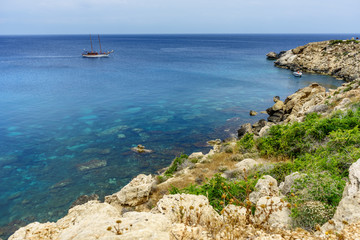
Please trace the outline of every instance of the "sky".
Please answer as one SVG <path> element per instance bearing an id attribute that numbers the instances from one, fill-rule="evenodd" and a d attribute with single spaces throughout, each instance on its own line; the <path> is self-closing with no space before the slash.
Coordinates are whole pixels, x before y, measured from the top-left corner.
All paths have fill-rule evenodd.
<path id="1" fill-rule="evenodd" d="M 0 0 L 0 35 L 25 34 L 86 34 L 90 33 L 113 34 L 150 34 L 154 33 L 165 34 L 188 33 L 359 33 L 360 7 L 360 0 L 226 0 L 81 0 Z"/>

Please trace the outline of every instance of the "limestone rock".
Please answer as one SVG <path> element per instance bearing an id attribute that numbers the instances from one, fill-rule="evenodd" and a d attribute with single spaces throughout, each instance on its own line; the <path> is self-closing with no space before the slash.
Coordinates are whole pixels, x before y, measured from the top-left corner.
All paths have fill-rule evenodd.
<path id="1" fill-rule="evenodd" d="M 355 196 L 359 191 L 360 193 L 360 159 L 358 160 L 350 166 L 349 171 L 349 180 L 350 182 L 347 187 L 344 191 L 345 191 L 344 197 L 348 197 L 347 196 L 351 197 Z"/>
<path id="2" fill-rule="evenodd" d="M 87 202 L 94 200 L 98 200 L 99 198 L 100 197 L 96 194 L 93 194 L 89 196 L 87 195 L 82 195 L 75 200 L 72 204 L 69 209 L 75 207 L 75 206 L 85 204 Z"/>
<path id="3" fill-rule="evenodd" d="M 118 192 L 112 195 L 105 197 L 105 202 L 113 205 L 136 206 L 142 204 L 148 200 L 152 189 L 156 182 L 155 178 L 150 175 L 147 176 L 142 173 L 135 178 L 128 184 Z"/>
<path id="4" fill-rule="evenodd" d="M 228 204 L 222 211 L 222 216 L 224 216 L 226 222 L 226 219 L 230 219 L 228 220 L 234 219 L 245 216 L 247 211 L 245 207 L 237 206 L 236 206 L 232 204 Z"/>
<path id="5" fill-rule="evenodd" d="M 261 129 L 259 132 L 259 137 L 262 137 L 266 135 L 270 128 L 271 127 L 267 125 L 262 128 Z"/>
<path id="6" fill-rule="evenodd" d="M 266 125 L 266 121 L 264 119 L 260 119 L 260 120 L 252 125 L 252 132 L 257 135 L 258 135 L 258 134 L 262 128 Z"/>
<path id="7" fill-rule="evenodd" d="M 328 41 L 321 42 L 315 42 L 307 44 L 288 51 L 275 61 L 275 66 L 291 69 L 291 70 L 300 69 L 309 72 L 331 75 L 343 79 L 347 81 L 351 81 L 359 77 L 360 64 L 359 63 L 360 57 L 358 53 L 360 49 L 360 44 L 344 41 L 341 43 L 334 44 L 334 42 Z"/>
<path id="8" fill-rule="evenodd" d="M 137 153 L 149 153 L 153 152 L 152 150 L 144 148 L 146 147 L 140 144 L 135 147 L 131 148 L 131 150 Z"/>
<path id="9" fill-rule="evenodd" d="M 108 226 L 113 225 L 121 217 L 119 212 L 115 208 L 108 204 L 95 201 L 91 201 L 84 204 L 71 208 L 66 216 L 55 223 L 47 223 L 41 224 L 36 222 L 21 228 L 12 235 L 9 239 L 13 240 L 22 239 L 40 240 L 43 239 L 58 239 L 65 240 L 70 239 L 94 239 L 97 237 L 100 239 L 105 239 L 116 235 L 106 230 Z"/>
<path id="10" fill-rule="evenodd" d="M 269 52 L 267 55 L 266 53 L 267 59 L 271 60 L 278 59 L 278 54 L 274 52 Z"/>
<path id="11" fill-rule="evenodd" d="M 200 195 L 180 194 L 176 194 L 174 195 L 166 195 L 160 200 L 158 202 L 155 208 L 150 212 L 155 213 L 160 213 L 168 218 L 174 223 L 181 223 L 185 221 L 185 220 L 189 221 L 189 225 L 195 224 L 203 226 L 207 226 L 208 222 L 220 221 L 220 217 L 218 213 L 209 205 L 208 199 L 204 196 Z"/>
<path id="12" fill-rule="evenodd" d="M 257 165 L 259 164 L 258 162 L 252 159 L 248 158 L 246 159 L 245 159 L 236 164 L 235 165 L 236 169 L 243 173 L 244 175 L 244 171 L 247 172 L 248 172 L 252 169 Z"/>
<path id="13" fill-rule="evenodd" d="M 201 152 L 195 152 L 191 154 L 188 158 L 189 159 L 202 159 L 204 156 L 205 155 Z"/>
<path id="14" fill-rule="evenodd" d="M 280 182 L 279 188 L 280 192 L 285 195 L 289 193 L 291 190 L 293 183 L 294 185 L 295 180 L 300 178 L 302 175 L 297 172 L 295 172 L 285 177 L 285 181 L 281 183 Z"/>
<path id="15" fill-rule="evenodd" d="M 354 163 L 350 166 L 349 171 L 349 178 L 350 182 L 347 185 L 344 190 L 343 197 L 338 206 L 334 215 L 333 220 L 334 224 L 327 223 L 323 225 L 322 230 L 327 230 L 332 229 L 339 230 L 343 229 L 346 224 L 344 223 L 355 223 L 360 221 L 360 212 L 359 208 L 360 204 L 360 159 Z"/>
<path id="16" fill-rule="evenodd" d="M 326 96 L 326 92 L 325 88 L 316 83 L 314 83 L 306 87 L 301 89 L 286 98 L 284 110 L 285 110 L 285 114 L 289 114 L 286 120 L 286 122 L 304 117 L 308 110 L 314 106 L 320 103 L 324 100 Z"/>
<path id="17" fill-rule="evenodd" d="M 251 115 L 249 116 L 256 116 L 258 113 L 255 111 L 251 110 L 249 114 Z"/>
<path id="18" fill-rule="evenodd" d="M 313 112 L 319 113 L 326 112 L 329 108 L 329 106 L 325 104 L 317 104 L 319 105 L 315 105 L 309 108 L 306 112 L 306 114 L 315 113 Z"/>
<path id="19" fill-rule="evenodd" d="M 246 124 L 241 125 L 240 129 L 238 131 L 238 138 L 242 138 L 246 133 L 252 133 L 252 127 L 250 123 L 246 123 Z"/>
<path id="20" fill-rule="evenodd" d="M 266 175 L 259 179 L 256 185 L 255 186 L 255 191 L 251 192 L 249 196 L 249 200 L 254 204 L 256 204 L 261 197 L 268 196 L 279 196 L 279 188 L 278 188 L 276 179 L 268 175 Z"/>
<path id="21" fill-rule="evenodd" d="M 173 223 L 170 232 L 170 240 L 187 239 L 212 240 L 212 238 L 208 237 L 208 233 L 207 232 L 203 227 L 199 226 L 188 226 L 182 223 L 175 223 L 174 225 Z"/>
<path id="22" fill-rule="evenodd" d="M 287 206 L 287 202 L 283 201 L 280 197 L 272 197 L 264 196 L 259 199 L 256 205 L 256 210 L 254 218 L 256 223 L 262 225 L 267 225 L 274 228 L 289 229 L 292 223 L 292 220 L 290 216 L 291 212 Z M 272 212 L 267 221 L 266 216 L 270 213 L 268 212 Z"/>
<path id="23" fill-rule="evenodd" d="M 337 110 L 343 110 L 344 112 L 346 105 L 347 105 L 352 102 L 349 98 L 343 98 L 341 102 L 334 108 L 335 112 Z"/>

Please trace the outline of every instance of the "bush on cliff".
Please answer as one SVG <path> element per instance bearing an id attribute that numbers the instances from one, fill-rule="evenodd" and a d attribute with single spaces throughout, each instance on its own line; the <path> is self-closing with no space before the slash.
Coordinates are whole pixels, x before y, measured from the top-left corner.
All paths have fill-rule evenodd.
<path id="1" fill-rule="evenodd" d="M 182 154 L 181 156 L 174 159 L 170 167 L 165 171 L 164 175 L 167 176 L 172 176 L 173 173 L 177 171 L 179 166 L 186 160 L 188 159 L 188 156 L 186 154 Z"/>
<path id="2" fill-rule="evenodd" d="M 257 181 L 257 178 L 251 178 L 244 180 L 235 181 L 233 182 L 226 179 L 219 174 L 217 174 L 203 185 L 194 185 L 192 184 L 185 188 L 181 189 L 174 187 L 169 190 L 170 194 L 186 193 L 187 194 L 202 195 L 206 196 L 209 200 L 210 205 L 217 211 L 220 212 L 224 207 L 230 203 L 236 203 L 243 202 L 250 191 L 253 191 Z"/>
<path id="3" fill-rule="evenodd" d="M 183 189 L 174 188 L 169 192 L 176 193 L 200 194 L 208 197 L 211 205 L 219 212 L 227 203 L 235 203 L 234 198 L 241 202 L 245 201 L 247 189 L 253 190 L 258 178 L 264 175 L 271 175 L 279 182 L 284 181 L 285 177 L 294 172 L 300 172 L 304 174 L 302 178 L 296 180 L 291 192 L 287 195 L 287 199 L 292 205 L 292 216 L 296 227 L 301 227 L 308 230 L 313 230 L 317 224 L 322 224 L 331 219 L 341 198 L 350 166 L 355 160 L 360 158 L 360 108 L 358 104 L 354 109 L 346 112 L 337 112 L 331 116 L 325 118 L 315 113 L 307 115 L 305 121 L 284 125 L 276 125 L 271 127 L 267 135 L 256 140 L 252 134 L 247 134 L 237 142 L 238 150 L 243 153 L 256 150 L 264 157 L 275 159 L 287 159 L 288 161 L 275 163 L 271 168 L 259 168 L 252 173 L 253 178 L 249 177 L 249 180 L 232 182 L 217 175 L 202 185 L 191 185 Z"/>

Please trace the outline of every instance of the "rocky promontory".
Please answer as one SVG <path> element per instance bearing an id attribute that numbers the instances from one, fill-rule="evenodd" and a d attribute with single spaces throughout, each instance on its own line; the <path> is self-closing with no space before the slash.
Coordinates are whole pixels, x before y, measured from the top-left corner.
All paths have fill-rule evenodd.
<path id="1" fill-rule="evenodd" d="M 287 51 L 278 55 L 273 53 L 269 53 L 268 58 L 273 59 L 277 59 L 274 66 L 290 69 L 294 71 L 301 70 L 305 72 L 330 75 L 346 81 L 351 81 L 360 77 L 360 45 L 359 41 L 352 39 L 354 40 L 334 40 L 318 42 L 313 42 Z"/>

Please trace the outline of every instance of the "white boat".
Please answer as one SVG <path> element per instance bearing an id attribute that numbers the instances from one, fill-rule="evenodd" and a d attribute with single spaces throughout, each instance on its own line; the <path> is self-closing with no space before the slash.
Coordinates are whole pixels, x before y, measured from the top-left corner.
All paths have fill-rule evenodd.
<path id="1" fill-rule="evenodd" d="M 84 54 L 83 52 L 82 56 L 88 58 L 94 58 L 107 57 L 114 51 L 112 50 L 113 51 L 102 52 L 101 48 L 101 44 L 99 35 L 98 35 L 100 50 L 100 52 L 97 52 L 93 50 L 92 40 L 91 37 L 91 33 L 90 35 L 91 51 L 85 51 L 84 49 Z"/>
<path id="2" fill-rule="evenodd" d="M 294 72 L 293 71 L 293 75 L 296 77 L 302 77 L 302 72 L 298 71 Z"/>

